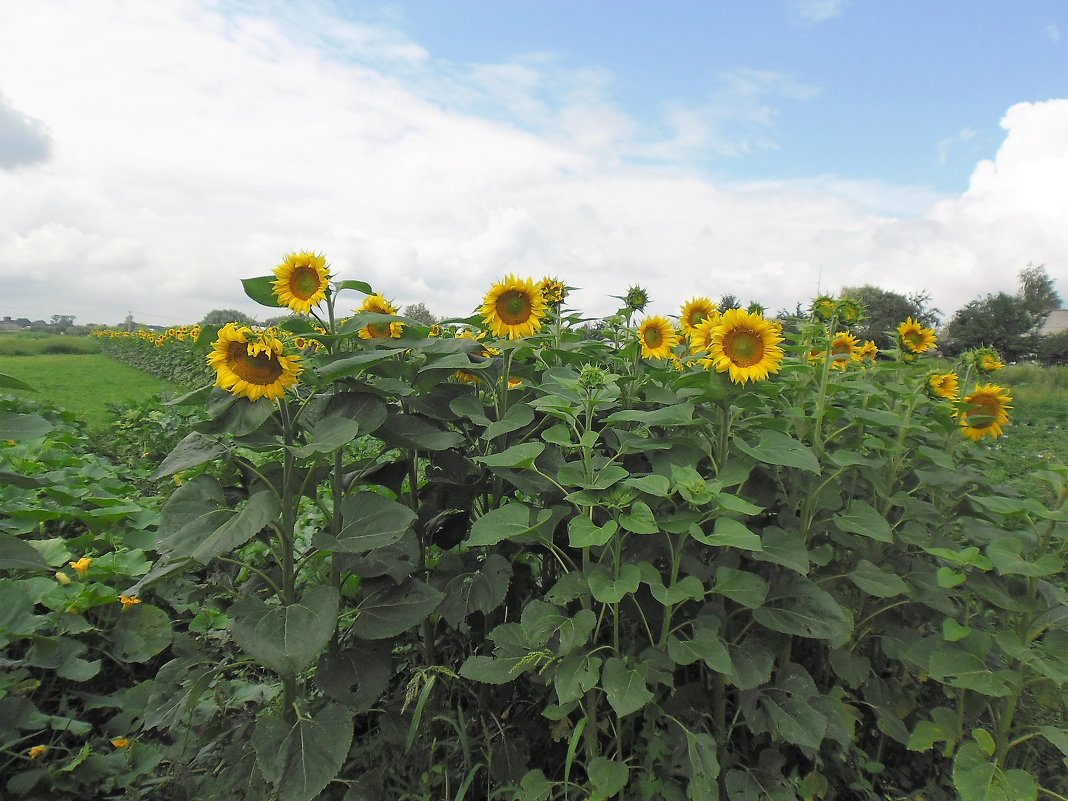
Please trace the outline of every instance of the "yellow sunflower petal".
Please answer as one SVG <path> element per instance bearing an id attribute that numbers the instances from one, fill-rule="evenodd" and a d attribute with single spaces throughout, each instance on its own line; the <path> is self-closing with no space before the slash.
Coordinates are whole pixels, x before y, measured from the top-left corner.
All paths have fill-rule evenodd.
<path id="1" fill-rule="evenodd" d="M 647 317 L 637 329 L 637 337 L 640 343 L 643 358 L 671 359 L 673 348 L 679 343 L 679 337 L 673 326 L 665 317 L 659 316 Z"/>
<path id="2" fill-rule="evenodd" d="M 216 386 L 229 391 L 234 395 L 255 401 L 261 398 L 276 399 L 283 397 L 286 388 L 295 385 L 302 369 L 297 355 L 285 355 L 280 341 L 272 337 L 261 337 L 247 327 L 239 327 L 229 322 L 219 332 L 207 360 L 216 372 Z"/>
<path id="3" fill-rule="evenodd" d="M 767 380 L 770 373 L 780 372 L 784 354 L 778 328 L 761 316 L 741 309 L 731 309 L 723 314 L 719 325 L 714 329 L 709 354 L 700 363 L 707 368 L 729 373 L 730 381 L 744 385 L 747 381 Z"/>
<path id="4" fill-rule="evenodd" d="M 1012 397 L 1006 389 L 996 384 L 976 385 L 974 392 L 962 399 L 959 417 L 962 433 L 971 440 L 978 441 L 985 437 L 996 438 L 1001 436 L 1003 432 L 1002 427 L 1008 424 L 1008 412 L 1011 408 Z"/>
<path id="5" fill-rule="evenodd" d="M 283 262 L 273 269 L 276 279 L 273 283 L 273 291 L 279 303 L 299 313 L 308 314 L 311 308 L 325 299 L 330 277 L 324 256 L 308 251 L 288 253 Z"/>
<path id="6" fill-rule="evenodd" d="M 541 289 L 531 278 L 522 279 L 510 274 L 501 281 L 494 284 L 485 296 L 480 311 L 484 321 L 496 337 L 514 339 L 533 335 L 540 330 L 542 319 L 546 316 L 547 308 Z"/>

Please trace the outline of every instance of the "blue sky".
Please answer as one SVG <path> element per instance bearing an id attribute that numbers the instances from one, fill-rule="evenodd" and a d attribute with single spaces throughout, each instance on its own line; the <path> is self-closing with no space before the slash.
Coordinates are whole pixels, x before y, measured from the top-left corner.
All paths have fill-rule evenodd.
<path id="1" fill-rule="evenodd" d="M 718 2 L 691 0 L 664 2 L 547 0 L 520 2 L 512 0 L 424 1 L 395 4 L 367 14 L 358 4 L 347 9 L 358 18 L 390 22 L 425 47 L 437 59 L 459 63 L 499 63 L 525 56 L 551 58 L 566 69 L 597 68 L 610 72 L 607 92 L 619 105 L 651 127 L 658 127 L 664 109 L 674 104 L 697 106 L 767 106 L 770 124 L 731 118 L 722 123 L 734 139 L 760 134 L 768 142 L 740 155 L 708 154 L 699 166 L 725 179 L 804 178 L 828 174 L 925 186 L 944 191 L 964 191 L 977 158 L 991 158 L 1003 137 L 997 122 L 1013 102 L 1063 97 L 1068 89 L 1068 42 L 1060 43 L 1061 33 L 1068 34 L 1068 4 L 1061 2 L 888 1 Z M 776 75 L 746 95 L 730 79 L 740 69 Z"/>
<path id="2" fill-rule="evenodd" d="M 491 0 L 358 3 L 341 0 L 171 0 L 157 4 L 113 0 L 40 0 L 19 5 L 0 27 L 0 302 L 0 315 L 38 317 L 74 313 L 80 322 L 119 322 L 127 315 L 160 325 L 195 321 L 213 307 L 265 314 L 240 293 L 240 278 L 267 274 L 288 250 L 322 250 L 338 277 L 363 279 L 401 306 L 421 301 L 441 315 L 466 315 L 502 275 L 557 275 L 576 288 L 574 307 L 590 315 L 607 314 L 630 284 L 643 284 L 653 292 L 653 314 L 674 314 L 690 296 L 732 294 L 777 310 L 807 301 L 815 291 L 869 283 L 898 292 L 927 291 L 947 314 L 986 292 L 1015 291 L 1019 269 L 1045 263 L 1063 297 L 1068 295 L 1068 14 L 1067 3 L 771 1 L 765 2 Z"/>

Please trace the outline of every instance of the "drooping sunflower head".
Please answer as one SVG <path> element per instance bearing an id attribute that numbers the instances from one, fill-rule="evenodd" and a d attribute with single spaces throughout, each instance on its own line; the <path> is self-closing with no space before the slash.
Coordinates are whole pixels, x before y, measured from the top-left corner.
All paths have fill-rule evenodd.
<path id="1" fill-rule="evenodd" d="M 766 380 L 770 373 L 780 372 L 784 354 L 780 344 L 783 340 L 776 327 L 760 316 L 741 309 L 731 309 L 723 314 L 720 325 L 714 329 L 708 356 L 700 361 L 707 368 L 714 368 L 719 372 L 728 372 L 731 382 L 744 384 L 748 381 Z"/>
<path id="2" fill-rule="evenodd" d="M 997 438 L 1003 434 L 1002 427 L 1008 423 L 1008 412 L 1011 408 L 1012 397 L 1006 389 L 996 384 L 976 385 L 974 392 L 962 399 L 959 417 L 962 433 L 971 440 L 978 441 L 984 437 Z"/>
<path id="3" fill-rule="evenodd" d="M 864 309 L 861 303 L 854 298 L 844 297 L 838 301 L 835 312 L 839 321 L 846 326 L 852 326 L 860 322 L 864 315 Z"/>
<path id="4" fill-rule="evenodd" d="M 866 340 L 860 348 L 860 356 L 862 359 L 874 361 L 878 358 L 879 350 L 874 340 Z"/>
<path id="5" fill-rule="evenodd" d="M 480 312 L 484 321 L 496 337 L 514 339 L 533 335 L 539 331 L 547 310 L 545 300 L 539 287 L 530 278 L 522 279 L 510 274 L 501 281 L 494 284 L 485 296 Z"/>
<path id="6" fill-rule="evenodd" d="M 457 334 L 457 338 L 466 339 L 478 342 L 482 344 L 482 349 L 480 353 L 481 357 L 486 358 L 490 358 L 502 355 L 502 350 L 482 343 L 486 336 L 484 331 L 477 335 L 470 330 L 466 329 Z"/>
<path id="7" fill-rule="evenodd" d="M 674 327 L 665 317 L 659 316 L 646 317 L 637 329 L 637 337 L 640 344 L 643 358 L 670 360 L 674 347 L 679 343 L 679 337 Z"/>
<path id="8" fill-rule="evenodd" d="M 977 349 L 972 352 L 972 361 L 977 368 L 984 373 L 989 374 L 1004 367 L 1004 363 L 997 351 L 993 348 L 989 347 L 983 347 Z"/>
<path id="9" fill-rule="evenodd" d="M 953 400 L 957 400 L 959 396 L 959 379 L 955 372 L 947 373 L 932 373 L 928 376 L 926 386 L 928 392 L 932 397 Z"/>
<path id="10" fill-rule="evenodd" d="M 297 355 L 285 355 L 282 343 L 278 339 L 258 334 L 248 327 L 227 323 L 219 332 L 206 361 L 216 370 L 216 386 L 229 391 L 234 395 L 255 401 L 261 398 L 276 399 L 283 397 L 286 388 L 295 385 L 302 369 Z"/>
<path id="11" fill-rule="evenodd" d="M 849 332 L 837 332 L 832 339 L 830 347 L 832 361 L 830 366 L 834 369 L 844 370 L 847 364 L 852 361 L 860 361 L 860 347 L 857 338 Z"/>
<path id="12" fill-rule="evenodd" d="M 359 337 L 363 339 L 378 339 L 399 338 L 403 331 L 403 323 L 397 322 L 370 323 L 359 331 Z M 394 315 L 398 314 L 396 306 L 379 293 L 374 293 L 366 298 L 359 308 L 355 310 L 356 313 L 367 312 L 389 315 Z"/>
<path id="13" fill-rule="evenodd" d="M 275 280 L 273 284 L 273 291 L 278 302 L 296 312 L 307 315 L 312 307 L 324 300 L 329 287 L 330 275 L 324 256 L 310 251 L 288 253 L 281 264 L 274 268 Z"/>
<path id="14" fill-rule="evenodd" d="M 935 345 L 936 341 L 934 329 L 924 327 L 910 316 L 899 325 L 897 330 L 899 345 L 904 353 L 917 354 L 925 353 Z"/>
<path id="15" fill-rule="evenodd" d="M 812 301 L 811 308 L 811 312 L 816 319 L 822 322 L 828 322 L 833 318 L 837 304 L 836 300 L 832 297 L 827 295 L 820 295 Z"/>
<path id="16" fill-rule="evenodd" d="M 645 289 L 636 285 L 631 287 L 623 298 L 626 308 L 632 311 L 643 311 L 650 301 L 650 297 Z"/>
<path id="17" fill-rule="evenodd" d="M 557 278 L 553 277 L 545 277 L 538 283 L 545 303 L 551 306 L 556 306 L 562 303 L 567 294 L 567 288 L 564 283 Z"/>
<path id="18" fill-rule="evenodd" d="M 711 299 L 701 296 L 695 296 L 683 304 L 680 312 L 679 325 L 684 336 L 691 337 L 693 331 L 705 320 L 718 317 L 718 307 Z"/>
<path id="19" fill-rule="evenodd" d="M 435 323 L 430 326 L 428 333 L 428 337 L 441 337 L 443 333 L 443 330 L 440 324 Z"/>

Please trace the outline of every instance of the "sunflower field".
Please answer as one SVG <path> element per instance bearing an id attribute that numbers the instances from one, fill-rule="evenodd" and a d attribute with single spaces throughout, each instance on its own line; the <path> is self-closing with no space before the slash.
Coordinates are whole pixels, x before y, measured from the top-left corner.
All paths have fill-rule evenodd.
<path id="1" fill-rule="evenodd" d="M 210 369 L 210 382 L 171 403 L 200 411 L 151 477 L 161 489 L 158 509 L 65 443 L 63 421 L 12 403 L 0 409 L 0 572 L 0 758 L 5 792 L 12 798 L 429 800 L 824 801 L 904 799 L 995 801 L 1068 797 L 1068 595 L 1062 579 L 1068 547 L 1068 468 L 1056 465 L 1033 476 L 1043 502 L 986 479 L 983 448 L 1011 425 L 1012 397 L 995 379 L 1002 362 L 993 350 L 970 351 L 951 369 L 930 365 L 936 334 L 911 319 L 902 321 L 890 352 L 850 333 L 865 311 L 851 299 L 816 298 L 808 317 L 779 321 L 694 296 L 674 319 L 645 313 L 651 299 L 637 286 L 619 297 L 619 311 L 593 325 L 570 306 L 563 281 L 505 276 L 486 291 L 472 316 L 427 327 L 404 317 L 366 282 L 336 278 L 320 254 L 300 251 L 243 287 L 252 300 L 296 313 L 277 331 L 229 324 L 174 343 Z"/>

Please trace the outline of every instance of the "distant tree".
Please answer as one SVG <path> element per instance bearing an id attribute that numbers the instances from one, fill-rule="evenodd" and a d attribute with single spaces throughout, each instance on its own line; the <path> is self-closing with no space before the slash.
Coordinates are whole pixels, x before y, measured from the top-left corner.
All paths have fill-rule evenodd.
<path id="1" fill-rule="evenodd" d="M 73 326 L 76 318 L 74 315 L 61 315 L 57 314 L 51 316 L 50 322 L 50 326 L 53 332 L 58 333 L 63 333 Z"/>
<path id="2" fill-rule="evenodd" d="M 256 320 L 248 315 L 240 311 L 232 309 L 215 309 L 207 313 L 201 321 L 201 325 L 225 325 L 226 323 L 233 322 L 243 325 L 256 325 Z"/>
<path id="3" fill-rule="evenodd" d="M 864 307 L 865 316 L 852 330 L 859 339 L 875 341 L 880 348 L 892 348 L 896 341 L 896 328 L 909 316 L 930 328 L 936 326 L 941 315 L 939 310 L 930 307 L 929 296 L 926 291 L 905 295 L 867 284 L 859 287 L 843 287 L 839 296 L 855 299 Z"/>
<path id="4" fill-rule="evenodd" d="M 990 346 L 999 350 L 1004 358 L 1013 361 L 1036 356 L 1040 342 L 1039 329 L 1052 311 L 1060 306 L 1061 300 L 1044 266 L 1029 265 L 1019 272 L 1020 287 L 1015 295 L 1001 292 L 975 299 L 957 311 L 942 332 L 943 350 L 951 355 L 975 347 Z"/>
<path id="5" fill-rule="evenodd" d="M 1068 329 L 1040 338 L 1038 342 L 1036 355 L 1039 362 L 1049 365 L 1068 365 Z"/>
<path id="6" fill-rule="evenodd" d="M 263 322 L 263 326 L 268 327 L 274 326 L 276 327 L 281 325 L 288 320 L 294 319 L 298 315 L 290 314 L 282 315 L 266 318 Z"/>
<path id="7" fill-rule="evenodd" d="M 718 302 L 718 307 L 721 312 L 736 308 L 741 308 L 741 302 L 737 297 L 729 293 L 724 293 Z"/>
<path id="8" fill-rule="evenodd" d="M 402 316 L 406 317 L 428 326 L 436 324 L 438 320 L 430 311 L 423 302 L 412 304 L 405 307 L 402 312 Z"/>

